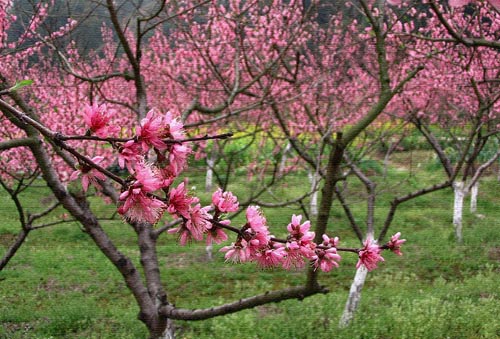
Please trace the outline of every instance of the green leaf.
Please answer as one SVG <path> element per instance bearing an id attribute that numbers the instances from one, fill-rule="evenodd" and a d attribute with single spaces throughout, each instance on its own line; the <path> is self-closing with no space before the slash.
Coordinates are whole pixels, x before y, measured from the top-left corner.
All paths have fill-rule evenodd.
<path id="1" fill-rule="evenodd" d="M 31 80 L 22 80 L 18 82 L 16 82 L 16 83 L 13 87 L 9 88 L 9 91 L 16 91 L 26 86 L 32 85 L 31 84 L 35 81 Z"/>

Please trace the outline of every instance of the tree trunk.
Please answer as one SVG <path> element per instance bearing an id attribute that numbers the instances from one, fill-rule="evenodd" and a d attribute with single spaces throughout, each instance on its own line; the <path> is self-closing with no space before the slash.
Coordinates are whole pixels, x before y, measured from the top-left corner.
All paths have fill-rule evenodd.
<path id="1" fill-rule="evenodd" d="M 318 174 L 314 172 L 308 171 L 308 177 L 311 184 L 311 190 L 315 190 L 314 191 L 311 196 L 310 205 L 310 219 L 314 220 L 317 218 L 318 212 L 318 191 L 317 187 L 318 181 Z"/>
<path id="2" fill-rule="evenodd" d="M 363 264 L 357 270 L 353 281 L 351 285 L 348 298 L 341 318 L 339 322 L 339 327 L 344 328 L 348 326 L 352 320 L 361 298 L 361 292 L 367 276 L 368 271 Z"/>
<path id="3" fill-rule="evenodd" d="M 171 319 L 167 319 L 167 327 L 161 339 L 175 339 L 175 330 L 173 322 Z"/>
<path id="4" fill-rule="evenodd" d="M 284 149 L 282 154 L 278 171 L 278 175 L 280 178 L 283 174 L 285 170 L 286 164 L 286 162 L 288 158 L 289 153 L 291 149 L 291 144 L 292 143 L 288 142 Z"/>
<path id="5" fill-rule="evenodd" d="M 472 213 L 476 213 L 477 211 L 477 199 L 479 187 L 479 183 L 477 180 L 476 182 L 471 188 L 471 193 L 470 208 L 470 212 Z"/>
<path id="6" fill-rule="evenodd" d="M 206 246 L 205 250 L 207 255 L 207 259 L 208 261 L 212 261 L 213 259 L 213 243 L 211 242 Z"/>
<path id="7" fill-rule="evenodd" d="M 205 192 L 209 192 L 212 191 L 213 185 L 213 180 L 214 168 L 217 157 L 217 153 L 215 145 L 214 146 L 209 157 L 208 157 L 206 161 L 207 163 L 206 178 L 205 183 Z"/>
<path id="8" fill-rule="evenodd" d="M 453 220 L 453 224 L 455 228 L 455 233 L 457 242 L 461 243 L 463 241 L 462 226 L 463 204 L 464 199 L 466 192 L 465 183 L 461 181 L 456 181 L 453 186 L 454 190 L 454 203 Z"/>

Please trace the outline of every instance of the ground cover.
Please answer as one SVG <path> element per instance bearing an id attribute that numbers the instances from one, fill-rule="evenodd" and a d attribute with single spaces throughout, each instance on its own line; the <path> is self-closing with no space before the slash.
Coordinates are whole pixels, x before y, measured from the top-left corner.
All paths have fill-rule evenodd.
<path id="1" fill-rule="evenodd" d="M 497 316 L 500 311 L 500 211 L 497 201 L 499 184 L 493 175 L 482 180 L 477 215 L 465 212 L 464 244 L 455 243 L 451 224 L 452 191 L 445 190 L 408 202 L 398 212 L 392 229 L 402 232 L 408 241 L 403 250 L 403 258 L 386 253 L 386 263 L 369 275 L 359 311 L 351 327 L 339 331 L 337 327 L 354 271 L 355 257 L 345 254 L 340 268 L 322 276 L 321 282 L 330 288 L 330 294 L 316 296 L 300 301 L 287 301 L 201 322 L 177 322 L 179 338 L 363 338 L 500 338 Z M 81 338 L 126 339 L 146 337 L 146 330 L 136 318 L 137 308 L 119 275 L 76 224 L 69 223 L 33 232 L 16 257 L 0 274 L 0 339 Z M 172 235 L 163 239 L 159 251 L 165 277 L 175 303 L 187 307 L 201 307 L 272 289 L 301 283 L 304 278 L 301 271 L 259 270 L 254 264 L 234 265 L 225 263 L 222 254 L 214 254 L 214 261 L 207 261 L 203 243 L 180 248 Z M 380 189 L 379 206 L 383 209 L 394 194 L 438 181 L 442 174 L 430 165 L 433 160 L 427 152 L 399 153 L 394 156 L 385 180 L 381 173 L 374 173 Z M 15 210 L 5 194 L 0 194 L 0 251 L 4 251 L 19 227 Z M 122 251 L 133 256 L 136 252 L 134 234 L 119 220 L 103 222 Z M 345 245 L 357 245 L 339 208 L 336 204 L 331 223 L 333 233 L 339 234 Z M 266 216 L 277 234 L 289 221 L 293 208 L 266 211 Z M 296 173 L 276 191 L 281 196 L 294 196 L 307 181 L 302 173 Z M 349 181 L 350 203 L 358 218 L 362 220 L 365 207 L 359 183 Z M 47 191 L 42 186 L 26 193 L 31 212 L 36 212 L 39 204 L 48 203 Z M 231 189 L 242 193 L 249 186 L 243 173 Z M 104 217 L 114 208 L 102 204 L 98 198 L 91 201 Z M 202 171 L 194 171 L 194 179 L 189 183 L 201 191 L 203 180 Z M 54 217 L 62 217 L 62 209 Z"/>

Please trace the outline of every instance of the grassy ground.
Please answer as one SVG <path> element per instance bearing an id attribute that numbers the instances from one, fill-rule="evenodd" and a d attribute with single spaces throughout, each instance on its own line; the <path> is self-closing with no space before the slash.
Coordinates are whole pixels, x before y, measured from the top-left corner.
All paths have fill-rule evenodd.
<path id="1" fill-rule="evenodd" d="M 451 222 L 452 194 L 446 190 L 408 202 L 398 211 L 392 231 L 401 231 L 407 240 L 403 258 L 385 253 L 386 262 L 369 275 L 355 321 L 349 328 L 340 330 L 337 325 L 354 271 L 355 257 L 344 254 L 341 268 L 321 276 L 321 282 L 330 288 L 331 293 L 312 297 L 301 301 L 287 301 L 201 322 L 177 322 L 179 338 L 193 339 L 224 338 L 262 339 L 291 338 L 500 338 L 500 325 L 497 319 L 500 309 L 500 211 L 498 204 L 499 184 L 492 175 L 482 180 L 477 215 L 465 212 L 464 244 L 455 244 Z M 145 328 L 136 318 L 138 310 L 119 275 L 76 224 L 68 224 L 33 232 L 16 257 L 0 274 L 0 339 L 84 338 L 121 339 L 146 338 Z M 170 298 L 181 307 L 204 307 L 277 288 L 300 284 L 304 279 L 301 271 L 259 270 L 253 264 L 233 265 L 224 263 L 223 256 L 217 253 L 213 262 L 206 261 L 203 243 L 179 248 L 172 236 L 165 236 L 159 248 L 163 274 Z M 425 153 L 413 154 L 401 153 L 394 161 L 389 172 L 390 182 L 379 177 L 378 223 L 382 221 L 389 200 L 395 193 L 409 191 L 440 180 L 440 173 L 424 165 L 430 161 Z M 13 206 L 6 195 L 0 194 L 0 255 L 19 227 Z M 136 258 L 135 239 L 129 228 L 119 221 L 106 221 L 105 226 L 122 251 Z M 344 246 L 358 246 L 336 204 L 331 221 L 331 234 L 340 234 Z M 349 199 L 359 221 L 364 219 L 363 191 L 357 183 L 349 182 Z M 281 196 L 295 196 L 307 182 L 302 175 L 295 175 L 275 193 Z M 293 208 L 265 211 L 270 224 L 276 225 L 275 233 L 288 222 Z M 31 212 L 39 210 L 40 204 L 46 203 L 46 189 L 31 190 L 25 197 Z M 113 208 L 93 199 L 92 203 L 103 216 Z M 232 189 L 243 192 L 248 186 L 243 176 Z M 191 184 L 200 186 L 196 180 Z"/>

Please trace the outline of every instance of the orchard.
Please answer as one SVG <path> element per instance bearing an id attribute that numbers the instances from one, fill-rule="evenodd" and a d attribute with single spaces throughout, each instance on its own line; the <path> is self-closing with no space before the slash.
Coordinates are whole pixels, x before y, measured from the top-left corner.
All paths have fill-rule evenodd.
<path id="1" fill-rule="evenodd" d="M 299 303 L 309 298 L 319 304 L 341 285 L 348 299 L 333 306 L 339 313 L 332 326 L 329 314 L 323 314 L 326 331 L 351 331 L 361 338 L 362 321 L 356 316 L 364 283 L 379 270 L 419 271 L 413 252 L 434 253 L 432 247 L 419 247 L 420 228 L 452 231 L 451 240 L 435 246 L 461 253 L 478 249 L 474 239 L 489 239 L 488 260 L 476 259 L 482 270 L 498 263 L 494 236 L 463 234 L 470 216 L 463 210 L 464 198 L 471 192 L 471 212 L 480 222 L 499 225 L 499 215 L 478 213 L 479 180 L 489 180 L 498 169 L 500 114 L 499 59 L 500 3 L 496 1 L 352 1 L 333 3 L 322 1 L 94 1 L 5 1 L 0 1 L 0 182 L 8 207 L 8 225 L 1 229 L 0 288 L 9 291 L 25 257 L 41 237 L 57 248 L 59 231 L 77 233 L 115 274 L 125 298 L 136 310 L 137 327 L 149 338 L 190 337 L 183 325 L 253 309 L 262 310 L 289 299 Z M 200 246 L 206 247 L 203 256 L 212 277 L 206 284 L 218 286 L 215 269 L 249 269 L 257 275 L 251 290 L 232 294 L 226 286 L 198 302 L 183 286 L 175 288 L 183 278 L 170 275 L 167 262 L 197 255 Z M 6 314 L 0 338 L 40 338 L 50 333 L 51 320 L 43 317 L 23 329 Z M 443 224 L 427 225 L 417 217 L 407 219 L 405 209 L 425 201 L 420 214 L 432 209 L 433 195 L 450 200 L 453 208 L 442 207 Z M 58 337 L 107 337 L 87 323 L 75 320 Z M 272 273 L 296 281 L 290 284 L 276 283 L 259 290 L 259 277 Z M 433 163 L 433 171 L 412 165 L 414 153 Z M 487 187 L 479 206 L 489 206 L 493 186 Z M 500 335 L 493 325 L 478 337 Z M 349 285 L 340 276 L 353 270 L 356 274 Z M 196 262 L 181 269 L 196 276 Z M 46 196 L 34 207 L 32 197 L 42 192 Z M 396 168 L 391 167 L 402 156 L 410 156 Z M 14 297 L 5 295 L 6 305 L 15 305 Z M 110 224 L 123 227 L 117 236 L 111 229 Z M 368 287 L 364 294 L 377 294 L 377 287 Z M 279 215 L 277 225 L 266 215 Z M 491 298 L 500 291 L 486 289 Z M 227 336 L 215 330 L 215 337 Z"/>

